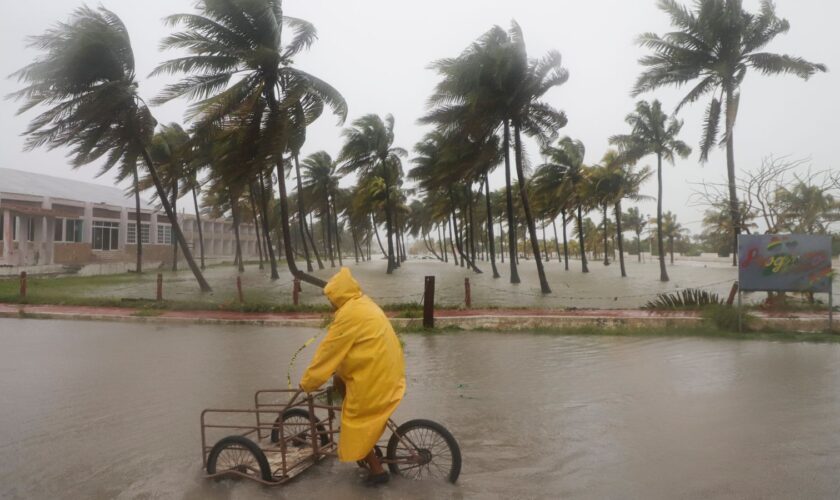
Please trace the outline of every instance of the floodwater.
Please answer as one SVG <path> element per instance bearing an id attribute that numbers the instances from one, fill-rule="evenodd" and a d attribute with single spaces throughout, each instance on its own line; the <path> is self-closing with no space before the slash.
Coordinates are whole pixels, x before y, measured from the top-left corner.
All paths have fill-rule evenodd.
<path id="1" fill-rule="evenodd" d="M 589 262 L 590 274 L 580 273 L 580 261 L 571 260 L 569 272 L 555 259 L 544 266 L 553 294 L 544 296 L 540 293 L 539 282 L 533 259 L 520 261 L 521 285 L 509 284 L 509 264 L 497 263 L 501 278 L 493 279 L 489 262 L 478 262 L 484 274 L 476 274 L 466 269 L 432 260 L 411 259 L 391 275 L 385 273 L 386 262 L 382 260 L 360 263 L 345 260 L 365 291 L 380 303 L 418 303 L 422 300 L 425 275 L 436 276 L 436 303 L 440 305 L 458 305 L 464 303 L 464 278 L 470 278 L 473 307 L 597 308 L 638 308 L 662 292 L 694 287 L 715 291 L 725 298 L 738 274 L 727 259 L 679 260 L 669 270 L 671 282 L 660 283 L 658 263 L 648 259 L 641 264 L 631 255 L 627 260 L 628 278 L 621 279 L 619 266 L 615 263 L 605 267 L 601 261 Z M 209 268 L 204 274 L 215 290 L 212 294 L 200 294 L 190 271 L 164 274 L 164 298 L 179 300 L 231 303 L 235 300 L 236 270 L 231 266 Z M 281 262 L 279 281 L 270 281 L 267 270 L 259 270 L 256 265 L 249 265 L 241 278 L 246 302 L 289 304 L 292 300 L 292 277 Z M 155 273 L 150 271 L 136 282 L 102 286 L 81 292 L 89 296 L 115 298 L 155 298 Z M 305 304 L 325 304 L 321 290 L 304 284 L 300 301 Z M 313 274 L 327 280 L 338 268 L 326 268 Z M 29 288 L 39 286 L 33 282 Z"/>
<path id="2" fill-rule="evenodd" d="M 267 488 L 253 483 L 202 479 L 199 416 L 204 407 L 249 407 L 256 389 L 284 387 L 290 355 L 317 330 L 229 326 L 184 326 L 0 319 L 0 499 L 73 499 L 420 498 L 647 498 L 838 498 L 840 486 L 840 346 L 832 345 L 691 339 L 658 339 L 480 333 L 404 336 L 409 391 L 395 419 L 428 418 L 444 423 L 457 438 L 463 451 L 463 470 L 458 484 L 397 480 L 374 491 L 361 486 L 357 467 L 328 459 L 285 486 Z M 293 370 L 296 377 L 311 356 L 311 347 Z"/>

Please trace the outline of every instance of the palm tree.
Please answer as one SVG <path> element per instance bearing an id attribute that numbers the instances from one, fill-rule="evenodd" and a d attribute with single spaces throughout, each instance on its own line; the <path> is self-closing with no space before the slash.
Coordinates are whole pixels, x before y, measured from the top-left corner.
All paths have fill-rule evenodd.
<path id="1" fill-rule="evenodd" d="M 177 201 L 181 195 L 179 186 L 182 179 L 186 177 L 191 155 L 190 135 L 178 123 L 171 123 L 167 125 L 163 125 L 153 137 L 149 150 L 150 155 L 157 168 L 160 178 L 164 185 L 168 187 L 169 198 L 173 211 L 177 214 Z M 172 271 L 177 271 L 177 245 L 173 241 L 173 254 Z M 153 185 L 153 181 L 149 178 L 139 181 L 144 188 Z"/>
<path id="2" fill-rule="evenodd" d="M 310 103 L 310 109 L 330 108 L 343 124 L 347 111 L 346 101 L 333 87 L 313 75 L 294 67 L 292 59 L 315 42 L 317 33 L 313 25 L 306 21 L 283 15 L 281 0 L 255 0 L 247 2 L 200 0 L 197 4 L 198 14 L 176 14 L 165 19 L 169 25 L 184 25 L 184 31 L 167 36 L 160 44 L 165 48 L 187 51 L 188 55 L 167 61 L 158 66 L 151 75 L 183 73 L 190 74 L 178 83 L 167 86 L 155 102 L 161 103 L 180 97 L 199 100 L 190 107 L 187 116 L 203 123 L 219 123 L 250 115 L 249 155 L 255 169 L 261 169 L 262 159 L 274 164 L 280 195 L 279 201 L 280 225 L 287 265 L 293 276 L 316 286 L 325 287 L 325 282 L 298 269 L 294 258 L 283 156 L 302 125 L 297 108 L 302 103 Z M 262 189 L 263 218 L 267 218 L 268 200 L 271 190 Z M 287 44 L 282 41 L 283 28 L 288 28 L 292 35 Z M 272 279 L 278 279 L 276 267 L 272 265 Z M 264 183 L 264 175 L 257 178 Z"/>
<path id="3" fill-rule="evenodd" d="M 311 200 L 320 200 L 322 204 L 321 220 L 326 226 L 328 255 L 331 261 L 331 267 L 335 267 L 333 248 L 333 226 L 330 214 L 336 214 L 332 207 L 339 192 L 339 177 L 337 173 L 337 165 L 326 151 L 320 151 L 310 155 L 302 161 L 304 183 L 302 194 L 305 193 Z"/>
<path id="4" fill-rule="evenodd" d="M 681 225 L 677 220 L 677 216 L 670 211 L 669 211 L 664 214 L 662 224 L 662 234 L 667 238 L 669 243 L 670 262 L 673 266 L 674 263 L 674 242 L 687 234 L 688 230 Z"/>
<path id="5" fill-rule="evenodd" d="M 529 203 L 523 162 L 522 133 L 539 138 L 543 144 L 554 138 L 558 130 L 566 124 L 566 115 L 541 100 L 550 89 L 566 83 L 568 72 L 562 67 L 560 54 L 555 51 L 538 60 L 528 60 L 522 31 L 514 21 L 509 33 L 496 26 L 483 35 L 458 57 L 438 61 L 432 66 L 445 77 L 429 100 L 433 111 L 420 121 L 458 129 L 479 142 L 501 130 L 503 135 L 502 148 L 505 164 L 509 241 L 511 272 L 511 283 L 520 283 L 516 263 L 516 234 L 511 187 L 510 160 L 511 128 L 513 128 L 514 152 L 520 198 L 535 254 L 539 253 L 535 226 Z M 536 261 L 543 293 L 551 293 L 541 260 L 537 254 Z"/>
<path id="6" fill-rule="evenodd" d="M 627 211 L 622 213 L 621 220 L 622 225 L 633 232 L 636 236 L 638 260 L 641 263 L 641 234 L 644 230 L 647 224 L 647 218 L 641 214 L 638 207 L 630 207 Z"/>
<path id="7" fill-rule="evenodd" d="M 212 291 L 195 262 L 181 230 L 176 214 L 166 197 L 166 191 L 148 151 L 156 123 L 149 110 L 138 94 L 133 51 L 125 25 L 115 14 L 102 7 L 94 9 L 85 6 L 75 10 L 69 21 L 58 25 L 31 39 L 30 46 L 44 52 L 37 59 L 14 74 L 26 86 L 11 96 L 25 101 L 17 113 L 23 113 L 38 106 L 51 106 L 33 120 L 23 134 L 28 136 L 26 148 L 71 146 L 74 168 L 105 158 L 103 172 L 120 163 L 133 169 L 139 158 L 143 158 L 182 252 L 202 291 Z"/>
<path id="8" fill-rule="evenodd" d="M 591 201 L 587 192 L 590 184 L 584 170 L 585 146 L 581 141 L 567 137 L 561 138 L 556 146 L 547 146 L 543 148 L 543 154 L 546 158 L 547 163 L 539 167 L 535 175 L 537 188 L 543 190 L 544 195 L 559 201 L 559 207 L 563 216 L 563 231 L 564 245 L 566 245 L 566 222 L 565 211 L 577 212 L 577 226 L 576 233 L 579 237 L 582 272 L 589 273 L 585 250 L 583 223 L 583 212 Z"/>
<path id="9" fill-rule="evenodd" d="M 605 155 L 602 161 L 603 169 L 602 173 L 596 181 L 598 186 L 595 190 L 600 192 L 605 205 L 612 204 L 614 209 L 617 243 L 622 277 L 627 277 L 624 259 L 622 221 L 623 216 L 621 205 L 622 199 L 629 199 L 633 201 L 639 201 L 648 198 L 639 194 L 641 186 L 653 174 L 647 166 L 636 173 L 631 164 L 627 163 L 620 153 L 614 150 L 609 150 Z M 605 227 L 606 225 L 606 208 L 605 210 Z"/>
<path id="10" fill-rule="evenodd" d="M 764 48 L 777 36 L 790 30 L 790 24 L 787 20 L 776 16 L 775 7 L 771 0 L 762 0 L 760 11 L 756 14 L 744 11 L 741 0 L 697 0 L 693 12 L 673 0 L 659 0 L 659 8 L 668 14 L 676 31 L 660 36 L 650 32 L 639 37 L 639 44 L 652 50 L 654 54 L 641 58 L 640 63 L 647 68 L 639 77 L 633 90 L 634 96 L 666 86 L 682 86 L 691 82 L 697 82 L 678 105 L 677 110 L 710 94 L 712 98 L 707 108 L 700 150 L 701 161 L 707 161 L 710 150 L 717 142 L 722 112 L 725 117 L 723 140 L 726 145 L 727 169 L 729 188 L 729 203 L 733 232 L 733 250 L 737 248 L 737 237 L 741 229 L 735 174 L 734 131 L 740 101 L 741 85 L 749 69 L 753 69 L 764 75 L 792 74 L 806 80 L 816 73 L 828 71 L 826 66 L 808 61 L 799 57 L 763 52 Z M 733 266 L 736 262 L 737 251 L 733 251 Z"/>
<path id="11" fill-rule="evenodd" d="M 364 177 L 379 178 L 383 184 L 385 219 L 387 235 L 388 255 L 387 274 L 391 274 L 398 265 L 395 255 L 394 235 L 395 231 L 394 214 L 394 191 L 398 189 L 402 176 L 401 158 L 407 156 L 407 152 L 401 148 L 393 146 L 394 138 L 394 117 L 388 114 L 384 120 L 376 114 L 368 114 L 354 121 L 352 127 L 344 130 L 345 143 L 337 160 L 343 164 L 339 172 L 343 174 L 357 173 Z"/>
<path id="12" fill-rule="evenodd" d="M 675 155 L 685 158 L 690 155 L 691 149 L 677 137 L 684 123 L 668 116 L 662 111 L 662 105 L 657 99 L 650 103 L 643 101 L 638 102 L 634 113 L 627 115 L 626 122 L 631 126 L 631 133 L 627 135 L 618 135 L 610 138 L 610 143 L 619 147 L 623 160 L 633 163 L 648 155 L 655 154 L 657 158 L 657 176 L 658 184 L 657 207 L 657 233 L 660 267 L 660 280 L 664 282 L 669 281 L 665 263 L 662 230 L 662 206 L 663 202 L 662 161 L 664 159 L 673 164 Z"/>

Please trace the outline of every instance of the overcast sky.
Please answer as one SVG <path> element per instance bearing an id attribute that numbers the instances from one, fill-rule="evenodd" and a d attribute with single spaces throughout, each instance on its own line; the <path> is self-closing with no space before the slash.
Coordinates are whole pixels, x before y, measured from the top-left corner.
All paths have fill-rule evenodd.
<path id="1" fill-rule="evenodd" d="M 436 59 L 456 55 L 495 23 L 505 27 L 515 18 L 523 28 L 530 57 L 537 57 L 554 48 L 560 51 L 570 75 L 568 83 L 549 94 L 547 100 L 567 113 L 570 122 L 561 133 L 583 141 L 587 148 L 587 164 L 599 161 L 608 146 L 608 136 L 629 131 L 623 120 L 636 102 L 628 94 L 639 71 L 638 58 L 646 52 L 633 43 L 637 34 L 650 31 L 660 33 L 670 30 L 667 16 L 656 8 L 654 0 L 507 0 L 431 0 L 410 2 L 387 0 L 285 0 L 286 14 L 310 20 L 318 27 L 319 41 L 295 64 L 333 84 L 345 97 L 349 105 L 348 123 L 366 113 L 393 114 L 396 120 L 396 144 L 410 150 L 427 130 L 415 124 L 438 77 L 426 67 Z M 838 82 L 840 67 L 840 35 L 834 25 L 840 10 L 840 3 L 821 0 L 777 0 L 777 13 L 791 22 L 791 31 L 768 46 L 769 51 L 792 54 L 829 65 L 830 73 L 818 75 L 806 82 L 794 77 L 765 77 L 751 73 L 744 82 L 736 133 L 736 163 L 739 169 L 756 167 L 765 155 L 810 157 L 814 169 L 835 168 L 840 101 Z M 141 96 L 150 99 L 172 78 L 146 78 L 150 70 L 172 54 L 158 52 L 158 41 L 170 31 L 160 21 L 167 14 L 193 11 L 192 0 L 104 0 L 103 5 L 117 13 L 128 26 L 136 58 Z M 676 212 L 681 222 L 698 232 L 703 210 L 687 202 L 698 181 L 721 182 L 725 177 L 725 154 L 717 149 L 706 164 L 700 166 L 697 153 L 705 102 L 680 112 L 685 122 L 682 137 L 695 151 L 693 156 L 665 169 L 665 207 Z M 1 74 L 7 75 L 31 61 L 35 53 L 25 48 L 25 36 L 40 33 L 56 21 L 65 20 L 82 3 L 71 0 L 15 1 L 0 20 Z M 62 150 L 23 152 L 21 133 L 34 113 L 15 117 L 17 104 L 0 100 L 0 166 L 113 185 L 108 175 L 96 179 L 96 165 L 72 171 Z M 309 132 L 303 155 L 323 149 L 335 157 L 341 145 L 341 130 L 333 117 L 325 115 Z M 186 101 L 177 101 L 152 110 L 159 122 L 182 121 Z M 660 99 L 671 111 L 684 91 L 668 90 L 644 97 Z M 14 79 L 1 79 L 0 94 L 5 95 L 20 87 Z M 529 144 L 529 156 L 534 165 L 542 161 L 536 146 Z M 490 179 L 495 188 L 503 183 L 503 168 Z M 759 0 L 744 0 L 747 9 L 756 11 Z M 655 212 L 654 203 L 644 203 L 641 211 L 648 214 Z M 644 187 L 645 194 L 656 194 L 654 181 Z"/>

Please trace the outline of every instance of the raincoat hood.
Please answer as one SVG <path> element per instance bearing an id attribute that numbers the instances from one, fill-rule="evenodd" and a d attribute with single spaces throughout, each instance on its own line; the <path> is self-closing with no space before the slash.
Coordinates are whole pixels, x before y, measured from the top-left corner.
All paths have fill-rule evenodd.
<path id="1" fill-rule="evenodd" d="M 336 309 L 340 308 L 348 301 L 362 296 L 362 291 L 360 285 L 353 277 L 349 269 L 343 266 L 329 281 L 324 289 L 324 294 Z"/>

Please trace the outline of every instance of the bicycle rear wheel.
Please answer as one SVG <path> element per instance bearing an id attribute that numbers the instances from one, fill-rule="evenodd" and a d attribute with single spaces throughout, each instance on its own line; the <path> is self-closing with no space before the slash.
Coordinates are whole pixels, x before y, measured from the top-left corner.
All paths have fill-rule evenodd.
<path id="1" fill-rule="evenodd" d="M 398 427 L 396 431 L 389 440 L 387 447 L 386 458 L 391 472 L 412 479 L 444 479 L 452 483 L 456 482 L 459 476 L 461 468 L 461 455 L 458 443 L 449 431 L 441 425 L 429 420 L 417 419 L 406 422 Z"/>

